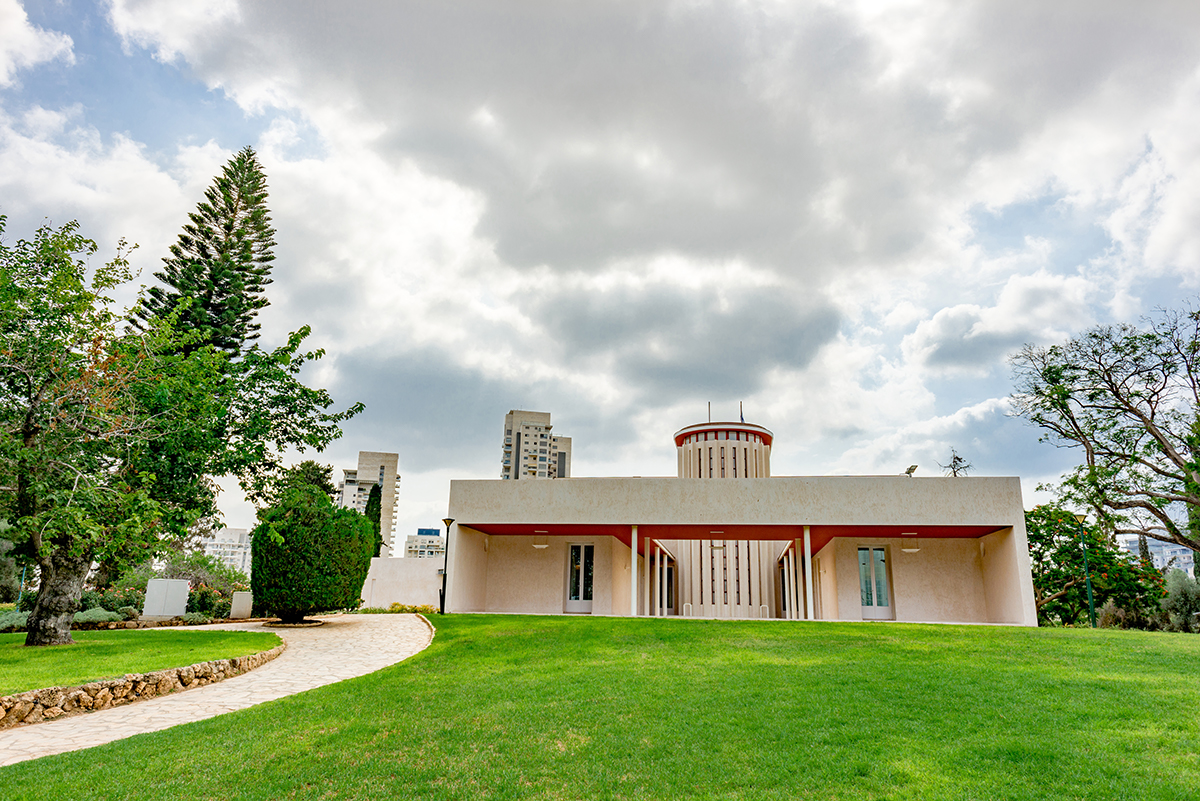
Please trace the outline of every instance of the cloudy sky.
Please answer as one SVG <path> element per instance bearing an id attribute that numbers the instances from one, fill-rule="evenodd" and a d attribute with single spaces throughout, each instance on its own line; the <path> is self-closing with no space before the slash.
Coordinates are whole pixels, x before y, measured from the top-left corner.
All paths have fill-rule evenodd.
<path id="1" fill-rule="evenodd" d="M 1009 354 L 1026 342 L 1050 344 L 1094 324 L 1128 320 L 1196 294 L 1200 262 L 1200 4 L 1193 2 L 579 2 L 461 3 L 0 0 L 0 205 L 11 241 L 47 220 L 77 220 L 108 254 L 121 236 L 140 244 L 135 261 L 147 283 L 212 177 L 235 150 L 254 145 L 267 171 L 279 249 L 262 330 L 269 345 L 306 322 L 329 355 L 308 378 L 330 389 L 340 405 L 368 405 L 321 460 L 351 468 L 360 449 L 399 451 L 402 477 L 399 535 L 444 517 L 450 477 L 497 478 L 504 415 L 511 407 L 552 411 L 556 432 L 574 437 L 574 475 L 674 475 L 673 431 L 712 416 L 748 419 L 776 432 L 775 474 L 899 473 L 912 463 L 931 476 L 956 448 L 983 475 L 1021 475 L 1031 506 L 1036 485 L 1060 475 L 1074 455 L 1037 442 L 1037 431 L 1008 416 Z M 229 526 L 252 525 L 253 512 L 233 490 L 222 496 Z"/>

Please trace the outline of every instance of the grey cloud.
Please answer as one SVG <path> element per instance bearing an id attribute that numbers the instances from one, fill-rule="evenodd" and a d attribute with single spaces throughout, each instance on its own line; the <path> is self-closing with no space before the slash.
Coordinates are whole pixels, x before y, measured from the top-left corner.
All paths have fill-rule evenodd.
<path id="1" fill-rule="evenodd" d="M 244 4 L 237 25 L 208 35 L 194 66 L 209 82 L 234 88 L 257 83 L 266 64 L 304 104 L 354 104 L 385 129 L 377 141 L 381 151 L 478 190 L 488 201 L 479 229 L 508 263 L 566 271 L 599 269 L 615 259 L 665 252 L 705 258 L 742 258 L 788 275 L 819 281 L 833 272 L 909 259 L 940 233 L 940 214 L 981 159 L 1004 155 L 1093 96 L 1118 92 L 1134 110 L 1147 94 L 1165 97 L 1189 77 L 1200 53 L 1197 8 L 1156 15 L 1137 5 L 1084 2 L 1015 7 L 1007 3 L 952 4 L 932 10 L 927 24 L 945 27 L 908 55 L 919 67 L 907 72 L 850 11 L 813 4 L 759 9 L 745 4 L 547 3 L 510 6 L 484 2 L 443 4 L 402 3 L 338 5 L 260 2 Z M 485 105 L 500 123 L 496 132 L 484 131 L 471 117 Z M 651 163 L 640 165 L 633 151 L 651 154 Z M 946 86 L 978 87 L 955 96 Z"/>
<path id="2" fill-rule="evenodd" d="M 667 404 L 690 398 L 725 399 L 743 397 L 758 391 L 772 368 L 803 369 L 822 346 L 836 335 L 841 319 L 836 310 L 823 299 L 775 287 L 689 289 L 676 286 L 659 285 L 635 290 L 628 288 L 603 291 L 562 289 L 532 296 L 525 312 L 546 328 L 566 364 L 585 365 L 592 359 L 600 363 L 612 360 L 611 368 L 645 402 Z"/>
<path id="3" fill-rule="evenodd" d="M 476 371 L 456 365 L 451 359 L 432 349 L 393 355 L 381 355 L 364 348 L 338 357 L 336 364 L 339 376 L 336 391 L 339 401 L 362 401 L 367 410 L 344 427 L 346 439 L 341 448 L 400 450 L 402 468 L 422 472 L 448 467 L 473 468 L 490 477 L 493 463 L 498 464 L 499 434 L 504 414 L 528 396 L 539 394 L 536 390 L 487 378 Z"/>
<path id="4" fill-rule="evenodd" d="M 623 447 L 635 442 L 644 432 L 629 424 L 631 399 L 625 403 L 601 406 L 596 400 L 557 380 L 495 379 L 456 364 L 450 356 L 432 348 L 381 356 L 365 348 L 338 357 L 335 395 L 342 406 L 362 400 L 367 410 L 344 426 L 345 436 L 334 447 L 340 453 L 353 453 L 359 450 L 398 450 L 402 470 L 422 472 L 451 467 L 471 476 L 492 477 L 498 474 L 501 429 L 505 413 L 513 407 L 552 412 L 556 430 L 574 439 L 575 462 L 586 464 L 591 454 L 603 451 L 602 458 L 611 458 Z M 663 433 L 664 453 L 670 454 L 672 429 Z"/>
<path id="5" fill-rule="evenodd" d="M 542 4 L 514 9 L 485 5 L 378 6 L 331 18 L 320 8 L 255 4 L 243 8 L 244 25 L 219 52 L 207 52 L 200 68 L 210 79 L 233 86 L 257 73 L 259 59 L 283 63 L 306 94 L 333 102 L 352 97 L 388 128 L 379 145 L 399 158 L 413 158 L 433 171 L 482 190 L 489 202 L 480 232 L 495 239 L 499 255 L 518 265 L 548 264 L 561 269 L 591 268 L 632 253 L 670 251 L 710 257 L 742 256 L 788 272 L 807 272 L 852 258 L 912 248 L 920 239 L 921 194 L 886 152 L 898 137 L 929 128 L 926 117 L 943 115 L 935 100 L 869 92 L 885 64 L 852 22 L 828 10 L 814 9 L 799 21 L 781 21 L 726 5 L 698 8 L 636 4 Z M 860 235 L 853 248 L 842 243 L 840 230 L 812 217 L 813 200 L 850 164 L 859 177 L 845 192 L 845 204 Z M 470 121 L 485 104 L 501 123 L 495 138 Z M 652 164 L 640 166 L 628 151 L 652 153 Z M 587 153 L 571 150 L 582 143 L 598 148 Z"/>

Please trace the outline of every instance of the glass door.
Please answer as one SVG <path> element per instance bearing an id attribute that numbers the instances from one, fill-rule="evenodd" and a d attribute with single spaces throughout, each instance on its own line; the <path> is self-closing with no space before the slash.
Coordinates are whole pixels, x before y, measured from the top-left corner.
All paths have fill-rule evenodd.
<path id="1" fill-rule="evenodd" d="M 859 547 L 858 552 L 862 616 L 864 620 L 894 619 L 894 615 L 890 602 L 890 590 L 887 569 L 886 549 L 882 547 Z"/>
<path id="2" fill-rule="evenodd" d="M 569 544 L 568 556 L 567 594 L 565 608 L 566 613 L 577 613 L 590 614 L 593 596 L 593 576 L 594 544 Z"/>

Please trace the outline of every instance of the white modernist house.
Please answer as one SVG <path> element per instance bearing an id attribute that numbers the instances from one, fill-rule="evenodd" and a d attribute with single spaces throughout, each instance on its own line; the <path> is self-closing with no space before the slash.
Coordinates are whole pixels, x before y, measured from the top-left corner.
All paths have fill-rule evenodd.
<path id="1" fill-rule="evenodd" d="M 850 620 L 880 620 L 1037 625 L 1019 478 L 917 478 L 906 476 L 771 477 L 770 468 L 771 431 L 746 423 L 705 423 L 676 433 L 679 478 L 576 478 L 554 481 L 452 481 L 448 516 L 453 519 L 447 561 L 447 611 Z"/>

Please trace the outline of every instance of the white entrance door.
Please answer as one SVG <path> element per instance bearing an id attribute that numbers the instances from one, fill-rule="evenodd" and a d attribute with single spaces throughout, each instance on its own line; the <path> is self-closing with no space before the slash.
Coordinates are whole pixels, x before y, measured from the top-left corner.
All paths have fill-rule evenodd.
<path id="1" fill-rule="evenodd" d="M 593 574 L 594 546 L 590 544 L 569 544 L 567 586 L 567 596 L 565 607 L 566 613 L 580 613 L 587 614 L 591 613 L 593 594 Z"/>
<path id="2" fill-rule="evenodd" d="M 894 614 L 890 601 L 890 590 L 887 569 L 886 549 L 882 547 L 860 547 L 858 551 L 862 613 L 862 619 L 867 620 L 894 619 Z"/>

